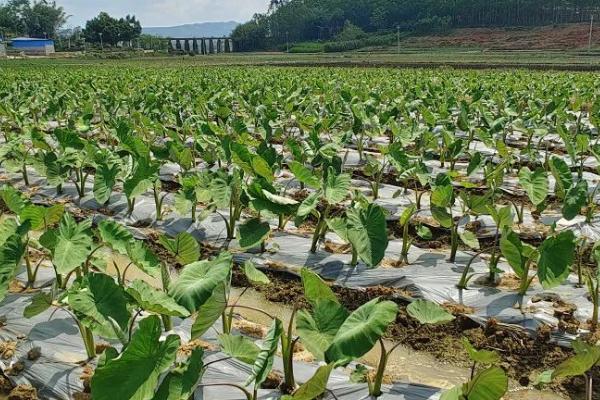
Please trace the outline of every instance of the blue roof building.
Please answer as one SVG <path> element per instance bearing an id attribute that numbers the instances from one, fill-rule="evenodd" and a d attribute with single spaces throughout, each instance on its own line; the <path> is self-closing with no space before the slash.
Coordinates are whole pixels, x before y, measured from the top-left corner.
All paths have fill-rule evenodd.
<path id="1" fill-rule="evenodd" d="M 50 39 L 31 38 L 25 37 L 17 38 L 11 40 L 11 46 L 14 50 L 21 51 L 29 55 L 47 55 L 51 54 L 55 52 L 54 41 Z"/>

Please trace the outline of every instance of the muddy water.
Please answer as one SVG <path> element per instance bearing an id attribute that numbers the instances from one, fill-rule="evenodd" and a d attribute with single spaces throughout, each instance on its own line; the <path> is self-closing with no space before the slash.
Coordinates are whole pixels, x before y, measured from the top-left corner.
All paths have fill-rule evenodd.
<path id="1" fill-rule="evenodd" d="M 450 388 L 469 379 L 470 369 L 443 363 L 426 353 L 418 352 L 404 346 L 399 346 L 389 358 L 386 374 L 393 380 L 433 386 L 443 388 Z M 261 293 L 248 289 L 239 302 L 240 304 L 258 308 L 270 314 L 278 317 L 284 322 L 284 326 L 288 325 L 292 310 L 291 306 L 267 301 Z M 523 390 L 517 389 L 518 385 L 513 383 L 511 391 L 504 399 L 511 400 L 559 400 L 564 398 L 551 392 L 543 392 L 535 390 Z M 252 322 L 267 326 L 271 323 L 270 319 L 262 313 L 251 310 L 241 309 L 236 309 L 237 313 L 245 319 Z M 366 355 L 360 362 L 370 366 L 374 366 L 378 363 L 380 351 L 378 345 Z M 231 301 L 235 301 L 243 290 L 233 287 L 231 295 Z M 386 341 L 386 347 L 390 349 L 393 345 L 392 341 Z"/>

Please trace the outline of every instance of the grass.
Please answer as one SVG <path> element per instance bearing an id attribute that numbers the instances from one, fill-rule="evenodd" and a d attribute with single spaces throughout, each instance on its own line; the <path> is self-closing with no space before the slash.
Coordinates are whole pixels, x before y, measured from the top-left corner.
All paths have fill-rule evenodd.
<path id="1" fill-rule="evenodd" d="M 170 66 L 177 65 L 185 66 L 204 65 L 314 65 L 342 66 L 346 65 L 367 66 L 461 66 L 482 68 L 486 66 L 525 67 L 558 67 L 568 69 L 596 68 L 600 70 L 600 51 L 570 51 L 528 50 L 523 51 L 468 49 L 453 49 L 449 48 L 431 49 L 401 48 L 399 53 L 394 47 L 378 48 L 341 53 L 239 53 L 202 56 L 161 56 L 134 58 L 115 60 L 91 59 L 76 57 L 9 59 L 0 61 L 0 68 L 10 66 L 55 64 L 96 65 L 122 63 L 127 64 L 150 64 L 156 66 L 166 65 Z"/>

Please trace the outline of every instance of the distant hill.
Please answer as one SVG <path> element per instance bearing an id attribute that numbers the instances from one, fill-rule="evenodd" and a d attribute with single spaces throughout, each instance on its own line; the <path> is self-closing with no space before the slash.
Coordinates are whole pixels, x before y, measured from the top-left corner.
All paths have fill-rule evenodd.
<path id="1" fill-rule="evenodd" d="M 184 38 L 189 37 L 218 37 L 229 36 L 234 29 L 240 24 L 234 21 L 229 21 L 227 22 L 209 22 L 190 24 L 168 27 L 145 27 L 142 29 L 142 33 L 161 37 L 180 37 Z"/>

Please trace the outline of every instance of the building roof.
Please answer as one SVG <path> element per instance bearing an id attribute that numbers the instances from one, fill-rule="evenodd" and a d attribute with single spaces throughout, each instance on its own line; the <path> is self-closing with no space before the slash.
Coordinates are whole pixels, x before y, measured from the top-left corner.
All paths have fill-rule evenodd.
<path id="1" fill-rule="evenodd" d="M 19 38 L 14 38 L 10 40 L 13 41 L 21 42 L 25 41 L 44 41 L 53 42 L 53 40 L 51 39 L 39 38 L 21 37 L 17 37 Z"/>

